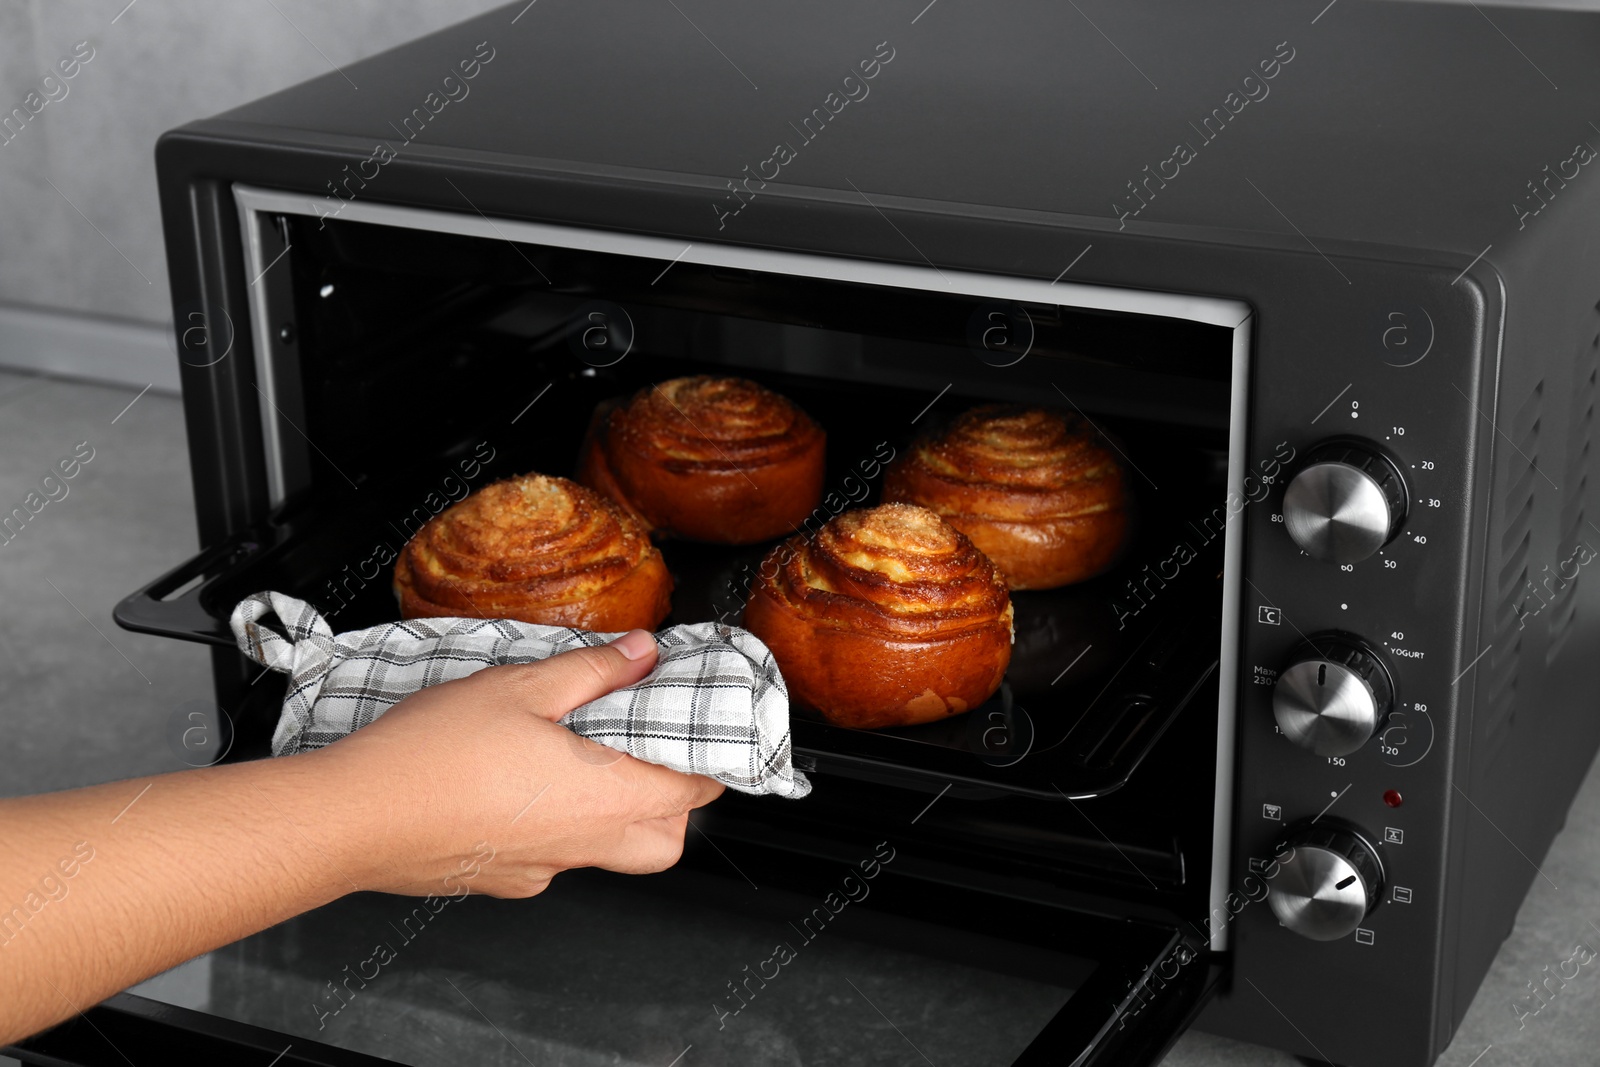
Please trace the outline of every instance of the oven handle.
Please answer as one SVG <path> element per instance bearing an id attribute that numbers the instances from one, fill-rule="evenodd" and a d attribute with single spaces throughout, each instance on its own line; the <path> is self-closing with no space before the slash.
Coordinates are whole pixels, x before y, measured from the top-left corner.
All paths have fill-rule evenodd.
<path id="1" fill-rule="evenodd" d="M 239 566 L 252 560 L 264 550 L 258 531 L 245 531 L 201 552 L 123 599 L 113 610 L 113 619 L 126 630 L 231 647 L 236 645 L 235 639 L 226 621 L 232 605 L 219 613 L 213 610 L 219 589 Z"/>

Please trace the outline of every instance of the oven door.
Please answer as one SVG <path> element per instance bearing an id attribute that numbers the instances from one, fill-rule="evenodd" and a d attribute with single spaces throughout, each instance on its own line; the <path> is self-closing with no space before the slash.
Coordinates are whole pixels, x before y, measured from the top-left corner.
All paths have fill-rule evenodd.
<path id="1" fill-rule="evenodd" d="M 1195 1016 L 1223 970 L 1176 927 L 976 895 L 916 877 L 889 843 L 862 857 L 877 866 L 871 879 L 856 865 L 807 860 L 693 834 L 687 862 L 665 874 L 638 879 L 589 871 L 563 874 L 540 899 L 504 902 L 471 894 L 431 916 L 412 899 L 360 893 L 197 959 L 6 1051 L 26 1064 L 120 1067 L 130 1062 L 252 1063 L 338 1067 L 383 1064 L 739 1065 L 934 1063 L 940 1065 L 1139 1065 L 1156 1063 Z"/>

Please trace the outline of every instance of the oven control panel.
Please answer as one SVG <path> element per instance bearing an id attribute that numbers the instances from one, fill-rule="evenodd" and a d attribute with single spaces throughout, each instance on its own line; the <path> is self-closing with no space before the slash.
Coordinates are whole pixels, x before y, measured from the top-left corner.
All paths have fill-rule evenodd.
<path id="1" fill-rule="evenodd" d="M 1446 855 L 1457 706 L 1477 670 L 1489 670 L 1502 650 L 1482 648 L 1466 617 L 1478 604 L 1467 582 L 1474 534 L 1471 513 L 1483 419 L 1475 402 L 1476 309 L 1449 277 L 1397 266 L 1370 278 L 1370 294 L 1334 294 L 1288 323 L 1263 323 L 1253 366 L 1246 469 L 1273 484 L 1241 503 L 1244 537 L 1240 611 L 1235 830 L 1227 907 L 1216 915 L 1234 955 L 1234 989 L 1208 1011 L 1207 1024 L 1224 1033 L 1258 1032 L 1262 1011 L 1294 1022 L 1335 1063 L 1371 1061 L 1376 1034 L 1326 1020 L 1328 999 L 1339 998 L 1356 1017 L 1386 1022 L 1398 1012 L 1427 1018 L 1448 885 Z M 1428 300 L 1435 351 L 1457 357 L 1401 361 L 1383 344 L 1394 292 Z M 1428 1027 L 1404 1027 L 1404 1041 L 1421 1049 L 1432 1039 Z M 1303 1039 L 1285 1024 L 1289 1045 Z"/>

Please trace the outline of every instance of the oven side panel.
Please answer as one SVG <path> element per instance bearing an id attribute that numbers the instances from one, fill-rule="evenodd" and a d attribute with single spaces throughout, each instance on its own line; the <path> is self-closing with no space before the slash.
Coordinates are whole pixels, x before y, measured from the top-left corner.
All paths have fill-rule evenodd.
<path id="1" fill-rule="evenodd" d="M 1550 850 L 1600 744 L 1600 705 L 1592 665 L 1600 639 L 1600 456 L 1596 456 L 1600 395 L 1600 189 L 1574 182 L 1508 246 L 1496 249 L 1495 269 L 1473 268 L 1485 288 L 1502 287 L 1506 306 L 1496 376 L 1484 389 L 1482 438 L 1493 457 L 1482 506 L 1484 580 L 1474 664 L 1459 684 L 1472 698 L 1473 714 L 1458 745 L 1457 840 L 1450 879 L 1455 982 L 1446 988 L 1439 1038 L 1443 1042 L 1460 1021 L 1530 891 L 1550 898 L 1568 918 L 1562 955 L 1539 961 L 1526 980 L 1537 982 L 1546 963 L 1554 973 L 1579 941 L 1592 945 L 1594 936 L 1562 874 L 1562 857 Z M 1519 1000 L 1490 1009 L 1509 1026 L 1541 1006 L 1531 993 Z"/>

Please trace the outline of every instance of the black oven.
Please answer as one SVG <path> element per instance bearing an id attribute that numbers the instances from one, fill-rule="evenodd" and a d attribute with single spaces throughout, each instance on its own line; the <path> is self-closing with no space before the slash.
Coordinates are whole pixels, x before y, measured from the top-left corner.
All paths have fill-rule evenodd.
<path id="1" fill-rule="evenodd" d="M 816 784 L 804 802 L 727 795 L 699 816 L 684 869 L 646 883 L 757 926 L 806 912 L 847 866 L 887 842 L 896 858 L 847 924 L 861 942 L 1060 990 L 1048 1011 L 1005 1020 L 1015 1063 L 1153 1063 L 1189 1024 L 1341 1064 L 1429 1065 L 1449 1043 L 1600 741 L 1582 659 L 1600 632 L 1589 455 L 1600 355 L 1600 259 L 1591 254 L 1600 182 L 1585 173 L 1600 135 L 1576 110 L 1562 111 L 1469 7 L 1386 4 L 1086 14 L 1075 7 L 979 12 L 950 3 L 891 12 L 831 4 L 797 13 L 720 4 L 658 14 L 517 4 L 163 138 L 157 152 L 203 552 L 121 603 L 122 626 L 213 644 L 217 697 L 236 735 L 230 758 L 261 756 L 282 695 L 234 652 L 225 617 L 241 596 L 272 588 L 315 602 L 341 630 L 397 618 L 386 560 L 430 517 L 479 484 L 529 470 L 569 475 L 594 405 L 652 382 L 695 372 L 747 376 L 795 399 L 829 432 L 823 518 L 878 498 L 882 469 L 922 427 L 989 399 L 1076 410 L 1121 443 L 1138 505 L 1138 529 L 1116 570 L 1067 589 L 1017 594 L 1014 660 L 990 703 L 935 725 L 856 732 L 795 712 L 795 759 Z M 762 551 L 667 543 L 676 621 L 737 620 Z M 89 1015 L 126 1042 L 189 1041 L 199 1050 L 267 1048 L 270 1033 L 124 995 Z M 1501 13 L 1579 95 L 1593 97 L 1600 19 L 1579 14 Z M 363 1062 L 388 1046 L 291 1033 L 300 1062 Z M 27 1045 L 39 1062 L 90 1062 L 92 1033 L 71 1023 Z M 495 909 L 458 969 L 492 968 L 496 933 L 542 904 Z M 304 948 L 287 934 L 253 949 L 253 964 L 292 973 Z M 745 1003 L 732 982 L 704 996 L 711 1021 Z M 796 1062 L 821 1062 L 825 1019 L 795 1041 Z"/>

